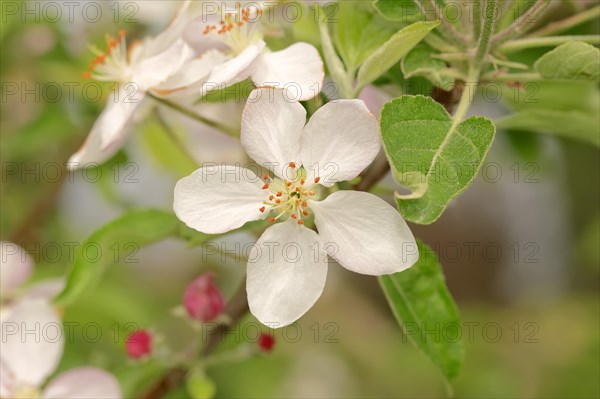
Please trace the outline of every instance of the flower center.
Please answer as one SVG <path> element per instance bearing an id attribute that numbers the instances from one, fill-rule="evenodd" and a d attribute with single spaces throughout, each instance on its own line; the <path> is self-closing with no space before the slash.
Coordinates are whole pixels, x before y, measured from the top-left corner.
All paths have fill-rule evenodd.
<path id="1" fill-rule="evenodd" d="M 224 43 L 231 51 L 234 56 L 239 54 L 243 51 L 251 44 L 261 39 L 262 35 L 258 29 L 258 19 L 263 13 L 262 9 L 255 7 L 240 8 L 240 3 L 236 3 L 236 11 L 226 11 L 223 19 L 217 25 L 207 25 L 202 34 L 214 36 Z"/>
<path id="2" fill-rule="evenodd" d="M 106 50 L 102 51 L 95 46 L 90 46 L 90 49 L 96 56 L 90 63 L 88 71 L 83 72 L 83 77 L 87 79 L 93 78 L 100 81 L 109 81 L 126 82 L 130 80 L 131 72 L 132 69 L 128 59 L 127 46 L 125 36 L 125 31 L 121 30 L 116 38 L 106 34 Z"/>
<path id="3" fill-rule="evenodd" d="M 285 220 L 289 217 L 296 220 L 299 225 L 304 224 L 304 219 L 310 215 L 308 204 L 308 200 L 316 198 L 317 194 L 313 189 L 315 184 L 320 181 L 320 177 L 314 178 L 314 182 L 306 182 L 306 171 L 302 168 L 298 169 L 293 162 L 289 164 L 292 176 L 291 180 L 271 179 L 267 173 L 263 177 L 265 183 L 263 187 L 268 193 L 268 198 L 264 201 L 260 211 L 263 213 L 273 212 L 275 214 L 267 220 L 272 223 L 279 219 Z"/>

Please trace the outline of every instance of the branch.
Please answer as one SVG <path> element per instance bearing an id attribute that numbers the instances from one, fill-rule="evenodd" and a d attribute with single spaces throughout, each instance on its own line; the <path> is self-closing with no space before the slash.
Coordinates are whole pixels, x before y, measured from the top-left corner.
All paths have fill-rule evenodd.
<path id="1" fill-rule="evenodd" d="M 531 21 L 532 19 L 540 16 L 546 9 L 550 2 L 550 0 L 538 0 L 529 9 L 508 27 L 492 37 L 491 43 L 493 47 L 513 38 L 520 36 L 528 31 L 532 28 Z"/>
<path id="2" fill-rule="evenodd" d="M 535 37 L 546 36 L 562 32 L 570 28 L 589 21 L 597 18 L 600 14 L 600 6 L 596 6 L 585 11 L 562 20 L 550 23 L 544 27 L 533 32 L 529 34 L 529 37 Z"/>
<path id="3" fill-rule="evenodd" d="M 600 36 L 596 35 L 574 35 L 572 36 L 560 36 L 538 37 L 521 39 L 508 41 L 498 47 L 498 51 L 506 54 L 507 53 L 516 52 L 524 49 L 538 47 L 553 47 L 571 41 L 579 41 L 594 44 L 600 44 Z"/>

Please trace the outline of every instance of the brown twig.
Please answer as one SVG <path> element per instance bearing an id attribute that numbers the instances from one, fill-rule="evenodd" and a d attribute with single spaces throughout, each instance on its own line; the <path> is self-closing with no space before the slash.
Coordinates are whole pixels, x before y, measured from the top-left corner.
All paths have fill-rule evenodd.
<path id="1" fill-rule="evenodd" d="M 44 194 L 36 201 L 31 210 L 23 220 L 19 223 L 10 236 L 9 241 L 24 246 L 34 240 L 34 230 L 45 220 L 47 216 L 52 210 L 65 183 L 70 172 L 62 171 L 57 181 L 48 184 L 49 187 Z M 68 145 L 69 150 L 68 157 L 78 149 L 83 144 L 85 139 L 78 138 L 74 141 L 74 145 Z M 67 163 L 65 161 L 63 165 Z"/>

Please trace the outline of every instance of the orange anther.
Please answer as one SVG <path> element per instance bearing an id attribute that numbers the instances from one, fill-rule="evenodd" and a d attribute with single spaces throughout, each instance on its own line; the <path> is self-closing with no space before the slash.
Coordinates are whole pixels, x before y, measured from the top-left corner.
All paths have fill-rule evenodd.
<path id="1" fill-rule="evenodd" d="M 274 202 L 278 204 L 282 202 L 280 201 L 282 200 L 278 199 Z"/>
<path id="2" fill-rule="evenodd" d="M 264 184 L 262 188 L 263 189 L 268 189 L 269 188 L 269 184 Z"/>
<path id="3" fill-rule="evenodd" d="M 278 192 L 275 194 L 279 197 L 283 196 L 282 195 L 282 192 Z"/>
<path id="4" fill-rule="evenodd" d="M 264 212 L 266 208 L 264 206 L 259 209 L 261 213 L 265 213 Z"/>
<path id="5" fill-rule="evenodd" d="M 304 223 L 304 221 L 303 220 L 299 220 L 296 222 L 300 225 L 303 225 Z"/>
<path id="6" fill-rule="evenodd" d="M 300 192 L 300 187 L 296 187 L 295 191 L 298 192 Z"/>
<path id="7" fill-rule="evenodd" d="M 305 210 L 304 209 L 303 214 L 304 216 L 308 216 L 309 214 L 309 212 Z"/>
<path id="8" fill-rule="evenodd" d="M 316 183 L 318 183 L 319 182 L 321 178 L 320 177 L 316 177 L 314 181 Z"/>
<path id="9" fill-rule="evenodd" d="M 273 200 L 274 198 L 274 197 L 272 194 L 270 197 L 269 195 L 269 200 Z"/>
<path id="10" fill-rule="evenodd" d="M 266 172 L 263 176 L 263 180 L 268 180 L 269 178 L 269 176 Z"/>
<path id="11" fill-rule="evenodd" d="M 302 205 L 303 207 L 307 207 L 307 201 L 302 201 Z"/>
<path id="12" fill-rule="evenodd" d="M 296 200 L 296 203 L 295 201 L 296 205 L 300 205 L 301 201 L 300 200 Z"/>
<path id="13" fill-rule="evenodd" d="M 296 164 L 294 162 L 290 162 L 289 167 L 293 169 L 296 168 Z"/>
<path id="14" fill-rule="evenodd" d="M 295 219 L 297 218 L 296 214 L 291 214 L 291 216 L 294 220 Z"/>
<path id="15" fill-rule="evenodd" d="M 285 184 L 289 187 L 292 186 L 292 182 L 288 182 Z"/>
<path id="16" fill-rule="evenodd" d="M 268 221 L 272 223 L 275 222 L 276 219 L 273 217 L 268 220 Z"/>
<path id="17" fill-rule="evenodd" d="M 300 183 L 302 184 L 300 185 L 304 185 L 305 183 L 305 179 L 301 179 Z"/>

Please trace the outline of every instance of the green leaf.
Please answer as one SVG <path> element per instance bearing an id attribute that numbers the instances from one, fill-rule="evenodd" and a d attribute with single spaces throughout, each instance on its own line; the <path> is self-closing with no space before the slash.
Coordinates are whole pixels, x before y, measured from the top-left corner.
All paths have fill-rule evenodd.
<path id="1" fill-rule="evenodd" d="M 477 173 L 493 140 L 495 128 L 491 121 L 482 117 L 471 117 L 458 124 L 454 124 L 452 118 L 441 105 L 429 97 L 419 96 L 402 96 L 386 104 L 381 115 L 381 130 L 384 147 L 395 178 L 401 184 L 413 191 L 407 195 L 396 194 L 397 203 L 401 214 L 409 221 L 422 224 L 429 224 L 438 219 L 450 201 L 466 189 Z"/>
<path id="2" fill-rule="evenodd" d="M 71 304 L 90 289 L 100 278 L 108 266 L 121 262 L 134 261 L 134 254 L 140 247 L 151 244 L 167 237 L 178 236 L 181 228 L 181 223 L 172 212 L 168 212 L 157 210 L 131 211 L 104 226 L 95 232 L 81 245 L 77 247 L 73 264 L 67 278 L 66 287 L 54 301 L 63 307 Z"/>
<path id="3" fill-rule="evenodd" d="M 455 82 L 453 78 L 443 73 L 447 68 L 446 63 L 440 59 L 432 58 L 433 50 L 427 46 L 420 44 L 413 49 L 402 61 L 401 68 L 405 78 L 409 78 L 417 76 L 425 77 L 435 85 L 442 88 L 447 91 L 451 91 Z"/>
<path id="4" fill-rule="evenodd" d="M 535 109 L 531 108 L 515 113 L 496 121 L 497 128 L 510 129 L 516 129 L 530 131 L 538 133 L 544 133 L 553 134 L 567 138 L 577 140 L 600 148 L 600 120 L 597 114 L 575 110 L 562 111 L 558 110 L 542 109 Z"/>
<path id="5" fill-rule="evenodd" d="M 534 65 L 535 70 L 545 79 L 554 80 L 576 80 L 591 81 L 595 82 L 600 80 L 600 50 L 592 45 L 581 42 L 568 42 L 557 47 L 540 58 Z"/>
<path id="6" fill-rule="evenodd" d="M 394 34 L 394 29 L 390 26 L 386 26 L 386 21 L 377 15 L 372 13 L 369 8 L 364 7 L 370 5 L 367 3 L 362 4 L 359 2 L 340 2 L 338 12 L 335 17 L 337 21 L 335 24 L 335 43 L 344 62 L 348 71 L 355 71 L 360 64 L 374 51 L 389 39 Z"/>
<path id="7" fill-rule="evenodd" d="M 414 0 L 376 0 L 374 3 L 376 10 L 384 17 L 389 20 L 407 22 L 412 19 L 416 19 L 420 14 Z"/>
<path id="8" fill-rule="evenodd" d="M 212 380 L 206 375 L 202 369 L 194 369 L 190 374 L 186 381 L 186 387 L 188 392 L 193 399 L 210 399 L 214 397 L 216 392 L 216 386 L 213 380 Z"/>
<path id="9" fill-rule="evenodd" d="M 441 371 L 448 381 L 452 379 L 458 374 L 464 361 L 464 348 L 461 338 L 461 326 L 457 308 L 446 286 L 442 269 L 433 251 L 422 242 L 418 242 L 420 253 L 420 260 L 408 270 L 391 275 L 380 276 L 379 281 L 385 295 L 392 310 L 404 333 L 414 345 L 424 353 Z"/>
<path id="10" fill-rule="evenodd" d="M 432 30 L 439 25 L 439 21 L 431 22 L 416 22 L 406 27 L 395 34 L 386 42 L 382 45 L 365 60 L 359 70 L 357 78 L 357 87 L 361 88 L 375 80 L 397 63 L 413 48 Z"/>

